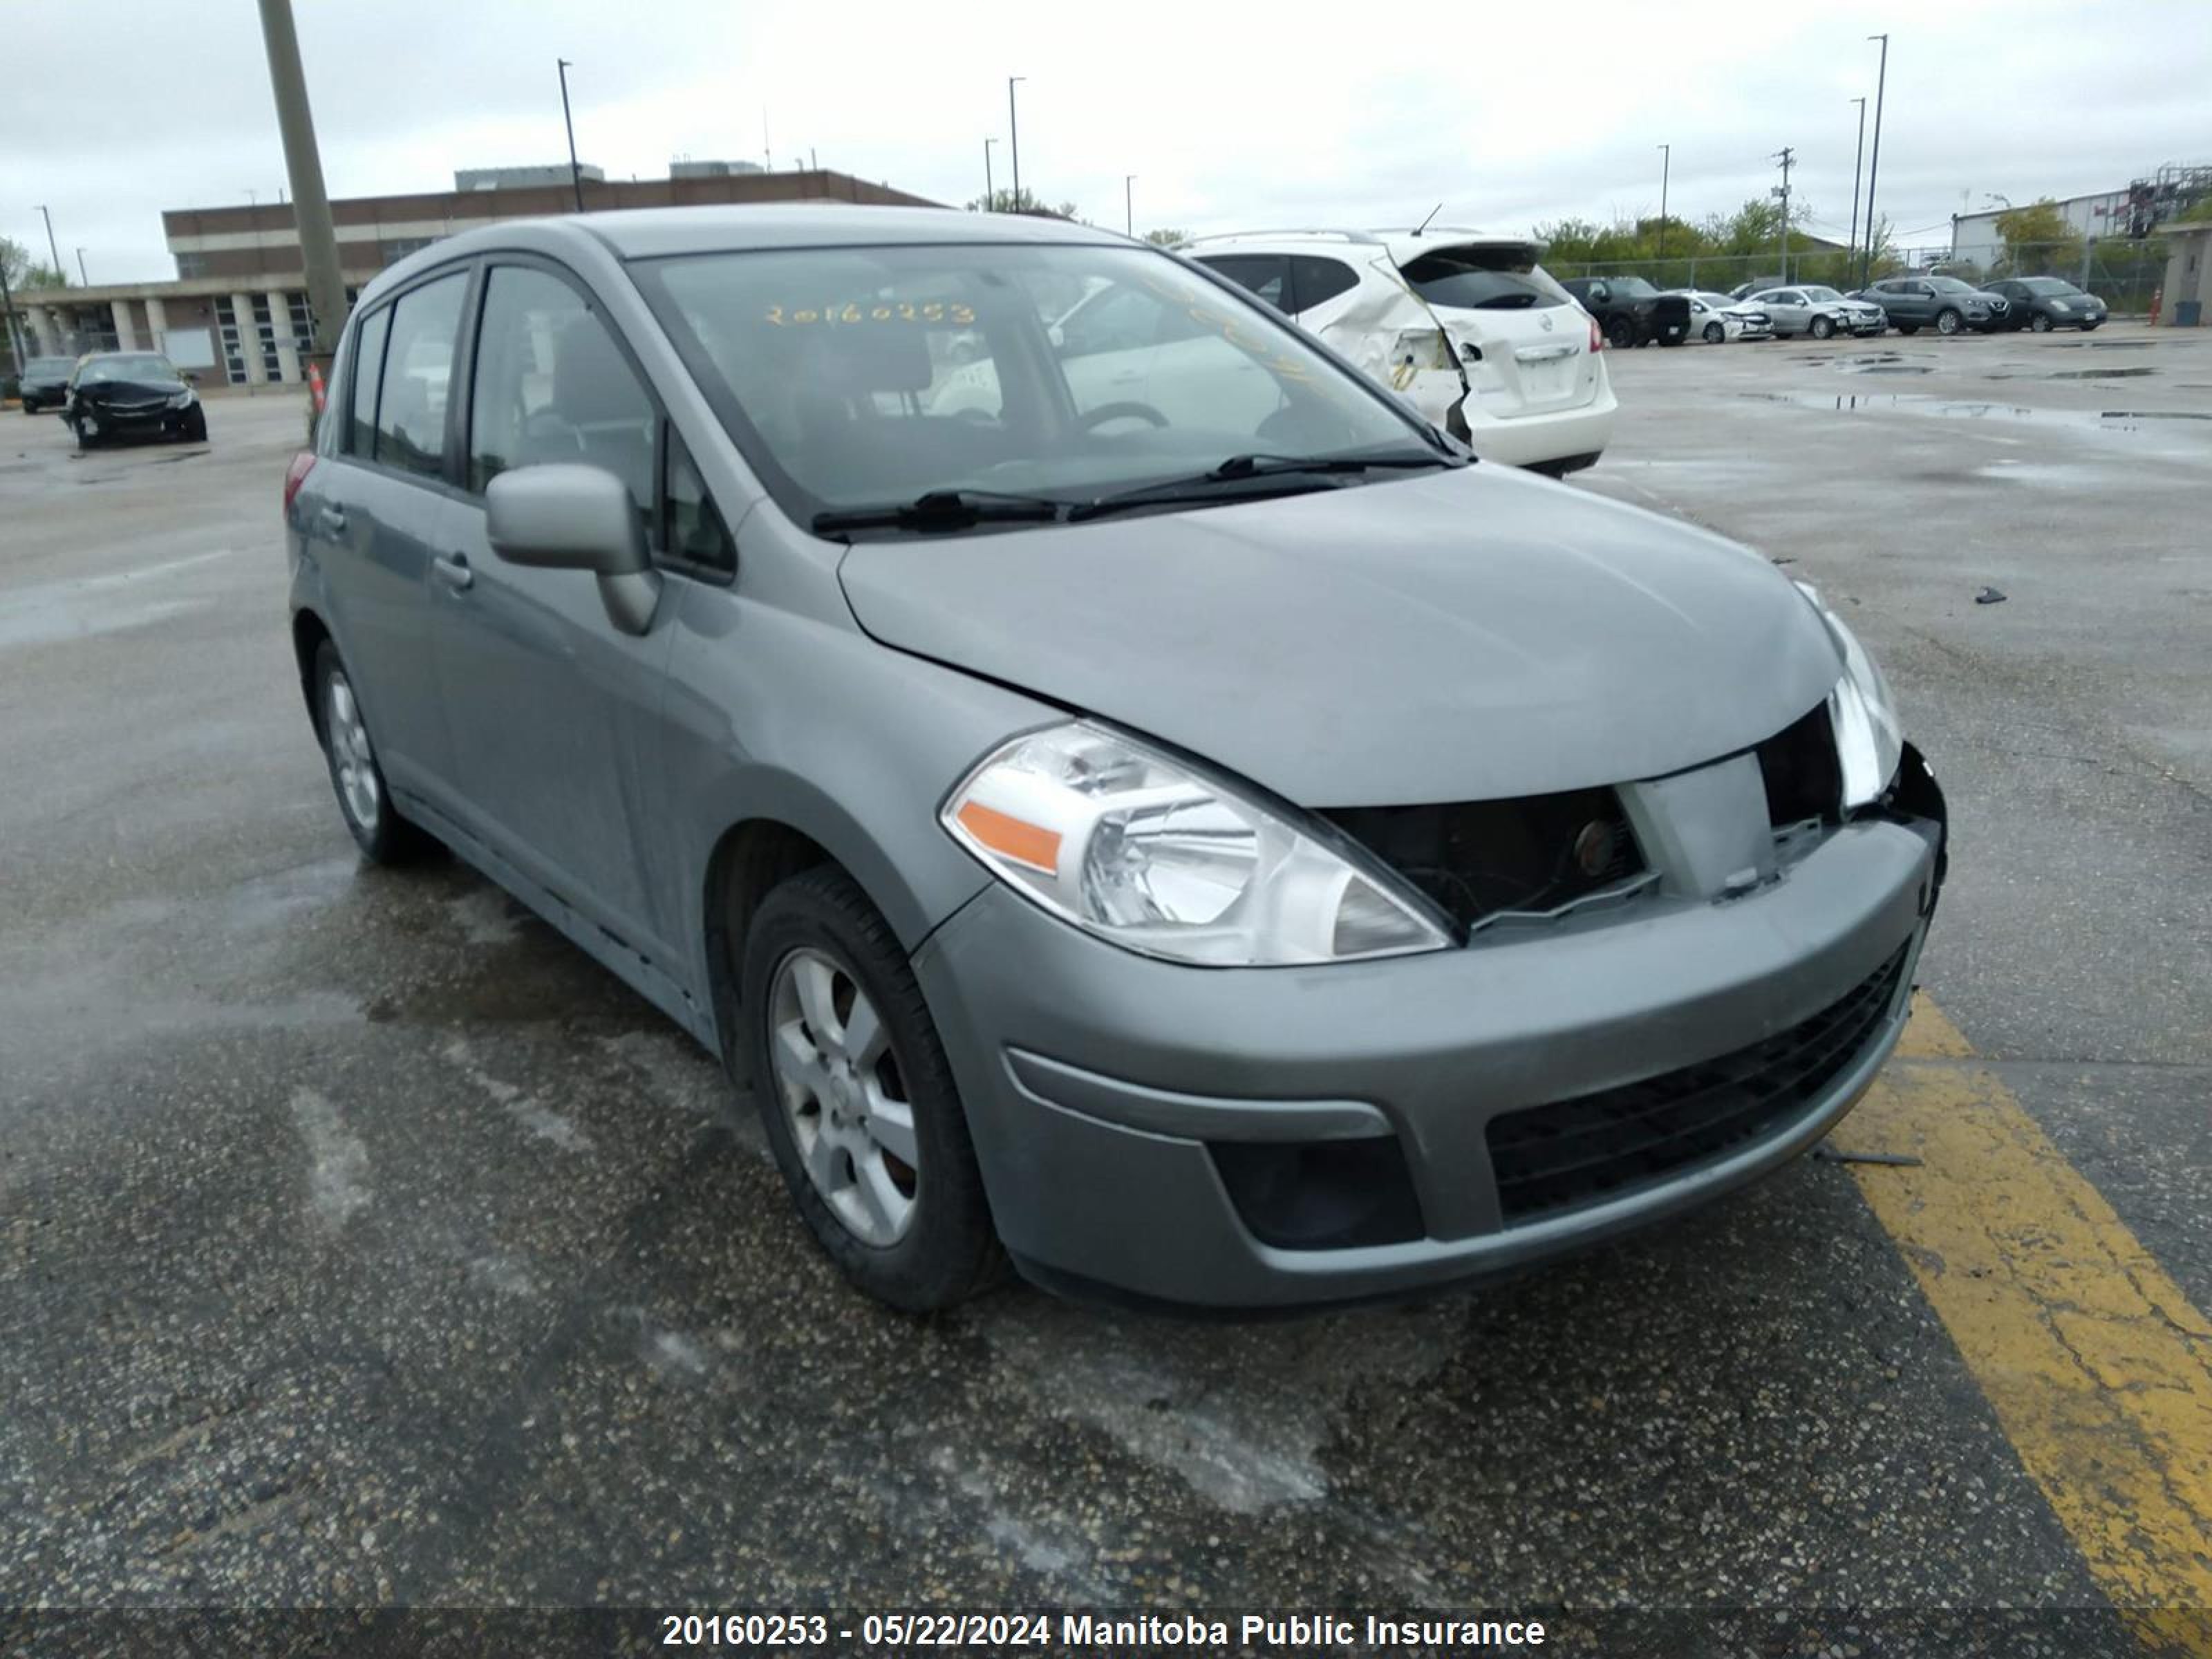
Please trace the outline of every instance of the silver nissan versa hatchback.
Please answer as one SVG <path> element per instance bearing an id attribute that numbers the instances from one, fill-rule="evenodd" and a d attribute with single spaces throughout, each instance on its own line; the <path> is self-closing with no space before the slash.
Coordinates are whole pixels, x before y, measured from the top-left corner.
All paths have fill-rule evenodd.
<path id="1" fill-rule="evenodd" d="M 1653 1223 L 1745 1184 L 1807 1149 L 1850 1108 L 1893 1048 L 1944 866 L 1944 805 L 1872 661 L 1821 600 L 1755 554 L 1698 531 L 1468 457 L 1383 389 L 1236 286 L 1179 256 L 1056 221 L 810 206 L 611 213 L 465 232 L 398 263 L 368 287 L 345 332 L 329 410 L 286 483 L 293 628 L 302 682 L 348 828 L 371 860 L 441 842 L 514 894 L 704 1043 L 753 1094 L 798 1209 L 819 1244 L 860 1286 L 903 1309 L 942 1307 L 988 1282 L 1002 1259 L 1049 1287 L 1248 1310 L 1401 1294 L 1517 1267 Z"/>

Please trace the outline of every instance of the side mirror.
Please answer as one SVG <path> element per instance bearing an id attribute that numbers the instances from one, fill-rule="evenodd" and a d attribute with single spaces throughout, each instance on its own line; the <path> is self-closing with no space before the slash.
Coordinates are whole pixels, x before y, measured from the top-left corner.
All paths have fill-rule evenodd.
<path id="1" fill-rule="evenodd" d="M 196 386 L 199 384 L 200 377 L 197 371 L 187 370 L 183 372 L 181 378 L 187 385 Z"/>
<path id="2" fill-rule="evenodd" d="M 613 624 L 629 633 L 642 634 L 649 628 L 658 601 L 661 580 L 653 570 L 635 501 L 622 481 L 603 468 L 577 464 L 552 464 L 512 468 L 493 477 L 486 494 L 488 540 L 498 556 L 518 566 L 591 572 L 596 576 L 602 601 Z"/>

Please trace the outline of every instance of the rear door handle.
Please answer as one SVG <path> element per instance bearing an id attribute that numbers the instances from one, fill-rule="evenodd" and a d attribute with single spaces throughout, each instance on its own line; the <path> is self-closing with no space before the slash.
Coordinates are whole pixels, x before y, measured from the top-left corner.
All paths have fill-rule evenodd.
<path id="1" fill-rule="evenodd" d="M 473 575 L 465 555 L 457 553 L 435 557 L 431 563 L 434 573 L 456 592 L 465 591 L 472 586 Z"/>
<path id="2" fill-rule="evenodd" d="M 334 507 L 325 507 L 321 509 L 319 515 L 320 526 L 325 532 L 334 536 L 343 534 L 346 527 L 347 517 L 343 509 Z"/>

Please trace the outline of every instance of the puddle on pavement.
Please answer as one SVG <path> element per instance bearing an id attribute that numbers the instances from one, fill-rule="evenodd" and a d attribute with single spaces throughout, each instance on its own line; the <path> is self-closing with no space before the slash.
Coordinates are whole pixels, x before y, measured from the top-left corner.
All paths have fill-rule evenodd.
<path id="1" fill-rule="evenodd" d="M 1934 372 L 1934 362 L 1909 358 L 1904 353 L 1888 352 L 1857 355 L 1832 360 L 1810 356 L 1801 361 L 1829 362 L 1838 372 L 1857 374 L 1925 374 Z"/>
<path id="2" fill-rule="evenodd" d="M 2036 379 L 2055 380 L 2108 380 L 2152 375 L 2159 371 L 2146 365 L 2113 368 L 2053 371 L 1998 371 L 1984 377 L 1990 380 Z"/>
<path id="3" fill-rule="evenodd" d="M 1739 394 L 1750 398 L 1834 412 L 1874 412 L 1886 410 L 1940 417 L 2055 425 L 2116 432 L 2134 431 L 2141 422 L 2212 419 L 2212 415 L 2185 411 L 2127 410 L 2085 410 L 2035 408 L 2002 402 L 1943 399 L 1902 393 L 1874 394 L 1760 392 Z"/>

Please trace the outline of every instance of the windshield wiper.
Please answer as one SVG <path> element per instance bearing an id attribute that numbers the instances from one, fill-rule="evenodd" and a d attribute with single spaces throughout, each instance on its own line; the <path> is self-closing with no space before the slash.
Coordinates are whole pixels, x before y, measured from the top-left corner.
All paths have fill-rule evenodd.
<path id="1" fill-rule="evenodd" d="M 957 531 L 986 522 L 1054 521 L 1062 517 L 1069 504 L 1054 498 L 976 489 L 956 489 L 928 491 L 907 502 L 825 511 L 814 515 L 811 526 L 817 535 L 854 530 L 891 528 L 927 532 Z"/>
<path id="2" fill-rule="evenodd" d="M 1260 453 L 1236 453 L 1204 472 L 1112 494 L 1073 507 L 1066 515 L 1071 523 L 1144 506 L 1212 498 L 1221 492 L 1215 487 L 1263 480 L 1364 473 L 1371 470 L 1406 470 L 1465 465 L 1458 457 L 1439 452 L 1367 457 L 1346 456 L 1295 456 Z"/>

